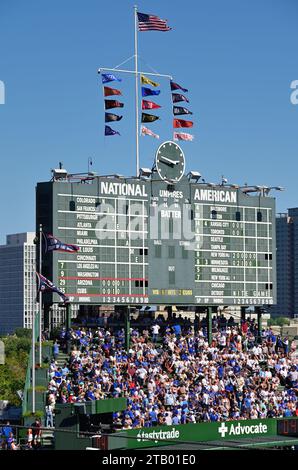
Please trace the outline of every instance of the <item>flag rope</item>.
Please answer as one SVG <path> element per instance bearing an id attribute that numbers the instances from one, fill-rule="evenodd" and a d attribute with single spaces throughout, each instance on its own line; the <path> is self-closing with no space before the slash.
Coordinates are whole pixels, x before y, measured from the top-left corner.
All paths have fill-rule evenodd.
<path id="1" fill-rule="evenodd" d="M 114 71 L 124 73 L 128 73 L 135 74 L 136 72 L 135 70 L 130 70 L 111 68 L 106 68 L 102 67 L 98 69 L 98 73 L 101 73 L 101 71 Z M 171 81 L 173 77 L 171 75 L 165 74 L 153 73 L 145 71 L 137 71 L 138 76 L 139 75 L 146 75 L 163 77 L 168 78 L 169 78 Z"/>

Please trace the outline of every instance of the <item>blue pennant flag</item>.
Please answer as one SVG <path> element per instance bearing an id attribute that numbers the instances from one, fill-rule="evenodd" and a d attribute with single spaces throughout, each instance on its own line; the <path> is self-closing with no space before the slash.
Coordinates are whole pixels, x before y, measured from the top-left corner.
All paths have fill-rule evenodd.
<path id="1" fill-rule="evenodd" d="M 142 89 L 142 97 L 153 95 L 158 95 L 160 94 L 160 90 L 152 90 L 149 88 L 145 87 L 141 87 Z"/>
<path id="2" fill-rule="evenodd" d="M 64 303 L 69 302 L 69 298 L 59 289 L 50 281 L 45 277 L 42 275 L 38 273 L 36 273 L 38 278 L 38 292 L 41 292 L 48 291 L 57 293 L 62 299 Z"/>
<path id="3" fill-rule="evenodd" d="M 45 242 L 45 252 L 53 251 L 56 250 L 64 252 L 75 253 L 79 251 L 79 247 L 76 245 L 63 243 L 52 235 L 43 233 L 44 238 Z"/>
<path id="4" fill-rule="evenodd" d="M 113 130 L 110 126 L 105 125 L 105 136 L 122 135 L 117 131 Z"/>
<path id="5" fill-rule="evenodd" d="M 121 82 L 123 80 L 121 79 L 116 77 L 115 75 L 111 74 L 102 74 L 102 82 L 103 84 L 106 83 L 113 81 L 117 81 Z"/>

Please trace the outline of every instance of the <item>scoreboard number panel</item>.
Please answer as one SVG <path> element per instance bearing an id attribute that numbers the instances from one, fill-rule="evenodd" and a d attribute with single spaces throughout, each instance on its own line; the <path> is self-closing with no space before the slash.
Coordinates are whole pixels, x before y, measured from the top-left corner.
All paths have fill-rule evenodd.
<path id="1" fill-rule="evenodd" d="M 255 305 L 272 304 L 274 297 L 273 293 L 275 276 L 273 260 L 275 242 L 272 237 L 272 226 L 275 215 L 273 207 L 262 207 L 262 220 L 258 221 L 259 206 L 254 207 L 247 204 L 257 199 L 232 192 L 227 192 L 220 197 L 221 190 L 196 190 L 194 194 L 194 199 L 214 199 L 214 201 L 199 203 L 194 202 L 196 244 L 195 267 L 196 299 L 198 303 L 214 303 L 214 305 Z M 227 201 L 222 203 L 220 199 Z"/>
<path id="2" fill-rule="evenodd" d="M 148 303 L 147 286 L 148 282 L 147 239 L 148 225 L 146 208 L 147 200 L 143 198 L 145 188 L 138 182 L 131 187 L 135 188 L 127 198 L 125 191 L 129 189 L 125 182 L 121 186 L 118 180 L 102 180 L 99 185 L 72 185 L 72 191 L 67 183 L 54 183 L 54 198 L 57 202 L 58 214 L 54 219 L 53 230 L 69 244 L 72 239 L 80 247 L 79 252 L 73 256 L 58 252 L 53 252 L 53 277 L 57 279 L 58 287 L 66 290 L 71 302 L 84 304 L 91 303 L 144 304 Z"/>
<path id="3" fill-rule="evenodd" d="M 237 189 L 226 186 L 211 187 L 206 184 L 191 181 L 184 175 L 185 165 L 184 153 L 175 142 L 164 142 L 156 152 L 155 167 L 150 179 L 96 176 L 87 183 L 59 180 L 37 184 L 36 198 L 37 216 L 37 228 L 41 222 L 44 229 L 66 243 L 79 245 L 79 253 L 72 254 L 55 251 L 44 256 L 45 274 L 69 297 L 71 302 L 82 304 L 108 304 L 143 305 L 148 304 L 207 305 L 233 305 L 250 306 L 275 303 L 275 199 L 268 197 L 250 196 Z M 54 293 L 51 301 L 56 302 L 60 299 Z"/>

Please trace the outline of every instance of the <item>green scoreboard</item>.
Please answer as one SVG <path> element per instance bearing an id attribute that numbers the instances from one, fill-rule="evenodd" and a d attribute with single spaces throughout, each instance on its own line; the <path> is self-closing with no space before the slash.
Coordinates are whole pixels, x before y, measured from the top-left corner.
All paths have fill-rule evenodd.
<path id="1" fill-rule="evenodd" d="M 36 184 L 37 230 L 41 223 L 44 232 L 52 234 L 62 242 L 79 245 L 79 251 L 73 254 L 57 251 L 45 254 L 43 258 L 43 274 L 70 298 L 70 302 L 82 304 L 108 304 L 141 305 L 150 304 L 220 306 L 236 305 L 243 306 L 255 306 L 275 303 L 276 282 L 275 263 L 275 202 L 273 198 L 247 194 L 239 188 L 222 185 L 216 186 L 194 181 L 184 174 L 184 154 L 175 143 L 169 142 L 161 145 L 157 153 L 153 171 L 150 176 L 137 178 L 95 176 L 86 180 L 72 181 L 69 177 Z M 53 293 L 51 301 L 59 302 L 59 296 Z"/>

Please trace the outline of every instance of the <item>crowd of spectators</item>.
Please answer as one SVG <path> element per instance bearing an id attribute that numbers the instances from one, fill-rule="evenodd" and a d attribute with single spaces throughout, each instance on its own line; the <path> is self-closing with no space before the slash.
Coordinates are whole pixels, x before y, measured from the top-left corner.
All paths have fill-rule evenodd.
<path id="1" fill-rule="evenodd" d="M 41 444 L 41 424 L 40 419 L 36 418 L 32 425 L 26 429 L 26 438 L 23 440 L 25 441 L 22 446 L 18 441 L 16 437 L 16 431 L 15 427 L 11 425 L 9 421 L 2 425 L 0 425 L 0 449 L 5 450 L 27 450 L 36 449 L 40 448 Z"/>
<path id="2" fill-rule="evenodd" d="M 144 327 L 132 327 L 131 332 L 131 343 L 128 353 L 124 345 L 125 336 L 123 328 L 88 328 L 80 325 L 69 332 L 72 348 L 69 360 L 60 368 L 54 358 L 49 366 L 48 407 L 53 412 L 56 403 L 75 403 L 123 396 L 127 398 L 127 410 L 114 414 L 114 429 L 128 429 L 161 425 L 175 425 L 188 423 L 298 416 L 298 370 L 296 356 L 287 339 L 275 335 L 271 328 L 264 329 L 259 336 L 255 321 L 244 321 L 238 326 L 234 322 L 214 318 L 213 323 L 212 342 L 208 345 L 206 322 L 179 321 L 169 324 L 162 321 L 154 321 Z M 66 336 L 63 332 L 60 343 L 62 348 Z"/>

